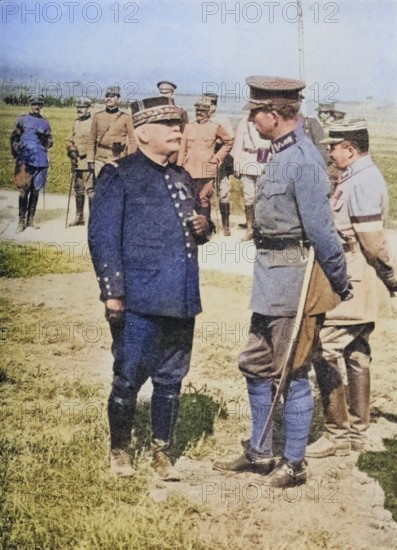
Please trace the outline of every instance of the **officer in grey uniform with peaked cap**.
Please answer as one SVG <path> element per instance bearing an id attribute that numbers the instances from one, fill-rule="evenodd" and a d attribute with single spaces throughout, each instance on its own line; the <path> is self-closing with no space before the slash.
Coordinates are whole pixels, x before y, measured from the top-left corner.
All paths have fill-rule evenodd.
<path id="1" fill-rule="evenodd" d="M 382 281 L 387 289 L 392 292 L 397 291 L 397 278 L 384 230 L 388 204 L 388 194 L 385 181 L 369 155 L 369 137 L 365 120 L 349 120 L 329 125 L 329 137 L 323 141 L 329 148 L 329 153 L 340 173 L 339 180 L 331 199 L 331 205 L 335 222 L 346 257 L 348 274 L 352 283 L 354 298 L 348 303 L 342 303 L 326 314 L 326 320 L 320 334 L 320 344 L 314 363 L 324 409 L 324 435 L 306 449 L 306 456 L 319 458 L 335 455 L 345 455 L 364 448 L 370 417 L 370 372 L 371 352 L 369 338 L 374 329 L 378 311 L 378 279 Z M 345 383 L 345 372 L 347 376 L 347 387 Z"/>
<path id="2" fill-rule="evenodd" d="M 74 221 L 68 225 L 73 226 L 84 225 L 84 213 L 85 193 L 87 193 L 88 198 L 91 199 L 93 194 L 93 174 L 88 170 L 87 161 L 87 143 L 90 135 L 92 119 L 90 111 L 91 105 L 90 99 L 82 97 L 76 101 L 77 117 L 74 121 L 72 131 L 69 137 L 67 147 L 67 154 L 71 162 L 71 167 L 73 174 L 73 179 L 76 204 L 76 217 Z"/>
<path id="3" fill-rule="evenodd" d="M 179 480 L 179 474 L 171 464 L 169 453 L 178 412 L 182 379 L 188 372 L 192 349 L 195 316 L 201 312 L 197 245 L 205 243 L 213 228 L 204 214 L 193 181 L 184 169 L 169 162 L 170 157 L 178 151 L 182 135 L 180 131 L 180 112 L 171 98 L 154 97 L 132 103 L 132 118 L 139 147 L 137 152 L 104 167 L 98 180 L 89 225 L 89 240 L 90 250 L 113 337 L 114 375 L 108 409 L 111 445 L 111 473 L 120 476 L 133 475 L 129 450 L 138 392 L 149 376 L 153 383 L 151 410 L 153 467 L 163 480 Z"/>
<path id="4" fill-rule="evenodd" d="M 252 431 L 250 440 L 244 442 L 244 453 L 236 459 L 220 459 L 213 466 L 222 470 L 260 472 L 267 475 L 264 482 L 276 487 L 287 487 L 306 482 L 306 470 L 304 456 L 312 417 L 313 401 L 308 375 L 314 337 L 319 332 L 325 311 L 332 308 L 339 299 L 351 298 L 343 250 L 334 225 L 328 199 L 329 183 L 322 158 L 311 140 L 302 132 L 296 133 L 302 90 L 306 84 L 299 80 L 279 77 L 253 76 L 246 79 L 250 89 L 250 98 L 245 108 L 250 110 L 250 118 L 263 138 L 271 140 L 272 157 L 263 176 L 258 180 L 255 207 L 254 239 L 257 249 L 254 271 L 251 305 L 253 312 L 248 343 L 239 358 L 239 368 L 246 379 L 252 418 Z M 285 446 L 281 460 L 275 466 L 272 449 L 272 429 L 263 442 L 264 429 L 271 409 L 273 383 L 282 375 L 284 358 L 295 329 L 294 322 L 301 294 L 309 246 L 314 248 L 316 261 L 305 305 L 305 313 L 293 364 L 284 389 L 284 410 Z"/>

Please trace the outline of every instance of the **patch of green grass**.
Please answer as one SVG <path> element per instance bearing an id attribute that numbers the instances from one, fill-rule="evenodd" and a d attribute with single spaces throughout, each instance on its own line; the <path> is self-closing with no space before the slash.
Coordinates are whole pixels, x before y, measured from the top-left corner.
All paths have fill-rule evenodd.
<path id="1" fill-rule="evenodd" d="M 0 277 L 10 278 L 21 277 L 29 277 L 54 273 L 78 273 L 92 270 L 92 265 L 90 259 L 82 255 L 72 254 L 56 243 L 16 244 L 12 242 L 2 241 L 0 244 Z"/>
<path id="2" fill-rule="evenodd" d="M 372 477 L 376 478 L 379 482 L 385 494 L 385 507 L 391 511 L 394 520 L 397 521 L 397 438 L 393 439 L 387 439 L 383 441 L 387 450 L 380 452 L 366 452 L 360 455 L 358 462 L 358 467 Z"/>
<path id="3" fill-rule="evenodd" d="M 216 535 L 211 535 L 208 541 L 202 543 L 200 534 L 209 517 L 203 506 L 194 505 L 181 497 L 172 497 L 163 502 L 154 502 L 148 494 L 153 479 L 146 451 L 150 436 L 150 415 L 147 403 L 139 406 L 136 421 L 143 439 L 136 437 L 134 441 L 136 476 L 128 479 L 114 479 L 109 476 L 108 449 L 109 445 L 106 398 L 101 384 L 87 384 L 81 380 L 66 380 L 54 374 L 50 349 L 37 343 L 23 340 L 15 347 L 15 335 L 9 330 L 14 322 L 26 322 L 30 317 L 32 308 L 13 305 L 3 298 L 1 302 L 0 324 L 10 336 L 3 341 L 1 349 L 7 359 L 0 370 L 0 389 L 2 394 L 0 413 L 0 547 L 9 550 L 19 548 L 40 549 L 89 548 L 206 550 L 225 547 Z M 205 389 L 198 391 L 191 389 L 182 398 L 177 453 L 188 452 L 194 453 L 205 437 L 212 433 L 214 421 L 221 412 L 221 405 L 207 395 Z M 39 313 L 45 321 L 50 313 L 43 306 Z M 30 360 L 31 355 L 37 359 L 33 364 Z"/>

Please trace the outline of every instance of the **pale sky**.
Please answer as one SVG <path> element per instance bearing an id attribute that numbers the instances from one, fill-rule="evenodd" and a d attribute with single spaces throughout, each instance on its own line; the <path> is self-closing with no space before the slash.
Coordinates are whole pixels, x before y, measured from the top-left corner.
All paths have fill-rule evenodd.
<path id="1" fill-rule="evenodd" d="M 232 90 L 241 91 L 246 76 L 254 74 L 299 77 L 298 30 L 296 2 L 284 0 L 276 2 L 172 0 L 143 0 L 135 2 L 47 1 L 16 2 L 3 0 L 0 4 L 1 13 L 0 64 L 3 68 L 3 78 L 21 81 L 30 77 L 42 84 L 55 80 L 65 94 L 70 80 L 79 81 L 78 96 L 83 87 L 95 93 L 88 83 L 120 84 L 125 98 L 132 99 L 138 89 L 141 95 L 158 94 L 155 85 L 159 79 L 170 79 L 178 84 L 178 93 L 200 93 L 206 81 L 221 94 Z M 378 103 L 397 100 L 397 0 L 352 0 L 324 1 L 303 0 L 306 97 L 311 100 L 360 100 L 372 95 Z"/>

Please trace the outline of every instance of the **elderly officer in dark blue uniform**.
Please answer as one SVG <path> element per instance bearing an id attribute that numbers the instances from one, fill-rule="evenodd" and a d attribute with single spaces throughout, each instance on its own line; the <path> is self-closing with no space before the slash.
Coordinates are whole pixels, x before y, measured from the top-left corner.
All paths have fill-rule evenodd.
<path id="1" fill-rule="evenodd" d="M 44 95 L 33 94 L 29 96 L 30 112 L 25 115 L 19 116 L 11 136 L 10 142 L 12 155 L 15 159 L 15 173 L 14 177 L 15 183 L 20 193 L 19 200 L 19 222 L 16 229 L 17 234 L 27 228 L 40 228 L 34 222 L 35 214 L 40 190 L 44 189 L 47 178 L 49 161 L 48 156 L 48 149 L 52 147 L 53 143 L 50 125 L 47 119 L 40 114 L 44 104 Z"/>
<path id="2" fill-rule="evenodd" d="M 304 458 L 313 408 L 313 400 L 307 372 L 314 337 L 319 332 L 324 310 L 332 308 L 336 298 L 347 299 L 351 297 L 343 251 L 334 226 L 328 201 L 329 183 L 324 163 L 320 154 L 310 139 L 301 131 L 297 131 L 301 92 L 305 85 L 303 81 L 274 77 L 249 77 L 250 99 L 246 107 L 251 111 L 250 118 L 263 138 L 271 140 L 272 158 L 257 185 L 254 236 L 257 252 L 255 263 L 251 306 L 253 310 L 249 340 L 239 359 L 239 368 L 247 380 L 248 394 L 252 417 L 251 439 L 244 442 L 244 454 L 233 460 L 219 460 L 213 466 L 218 469 L 236 471 L 255 471 L 267 475 L 265 482 L 277 487 L 286 487 L 306 482 L 306 470 Z M 272 430 L 262 444 L 264 428 L 270 412 L 273 383 L 280 378 L 285 355 L 294 331 L 294 319 L 298 309 L 309 245 L 313 246 L 317 260 L 306 305 L 304 321 L 292 369 L 288 376 L 284 392 L 285 449 L 276 467 L 272 452 Z"/>
<path id="3" fill-rule="evenodd" d="M 168 453 L 178 412 L 181 383 L 189 368 L 192 346 L 195 317 L 201 311 L 197 254 L 197 245 L 204 242 L 213 229 L 202 213 L 192 180 L 185 170 L 167 161 L 178 151 L 182 135 L 180 131 L 180 112 L 171 98 L 157 97 L 134 102 L 132 106 L 132 118 L 140 150 L 114 164 L 105 166 L 98 180 L 89 225 L 89 245 L 103 300 L 111 326 L 114 342 L 114 378 L 108 406 L 111 443 L 111 472 L 116 475 L 126 476 L 134 474 L 127 448 L 130 443 L 137 397 L 140 387 L 150 376 L 154 385 L 151 403 L 153 467 L 163 480 L 178 480 L 180 475 L 171 464 Z"/>

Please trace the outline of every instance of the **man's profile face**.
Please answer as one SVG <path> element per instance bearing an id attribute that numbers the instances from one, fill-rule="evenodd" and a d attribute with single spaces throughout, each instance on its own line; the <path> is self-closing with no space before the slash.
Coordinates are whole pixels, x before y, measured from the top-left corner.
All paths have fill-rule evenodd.
<path id="1" fill-rule="evenodd" d="M 120 101 L 120 96 L 116 94 L 108 93 L 105 97 L 105 103 L 106 107 L 111 109 L 117 107 Z"/>
<path id="2" fill-rule="evenodd" d="M 273 134 L 272 133 L 274 129 L 274 119 L 272 115 L 269 111 L 261 109 L 257 109 L 250 112 L 249 120 L 253 122 L 256 129 L 259 133 L 262 138 L 267 139 L 271 139 Z"/>
<path id="3" fill-rule="evenodd" d="M 179 150 L 182 137 L 181 128 L 181 124 L 179 120 L 171 120 L 169 121 L 165 121 L 146 124 L 146 131 L 148 138 L 148 147 L 153 154 L 165 155 L 168 157 L 173 153 L 178 152 Z"/>
<path id="4" fill-rule="evenodd" d="M 348 167 L 353 162 L 352 158 L 352 154 L 351 147 L 347 147 L 345 142 L 335 144 L 330 144 L 328 147 L 329 155 L 335 164 L 338 169 L 344 169 Z"/>

